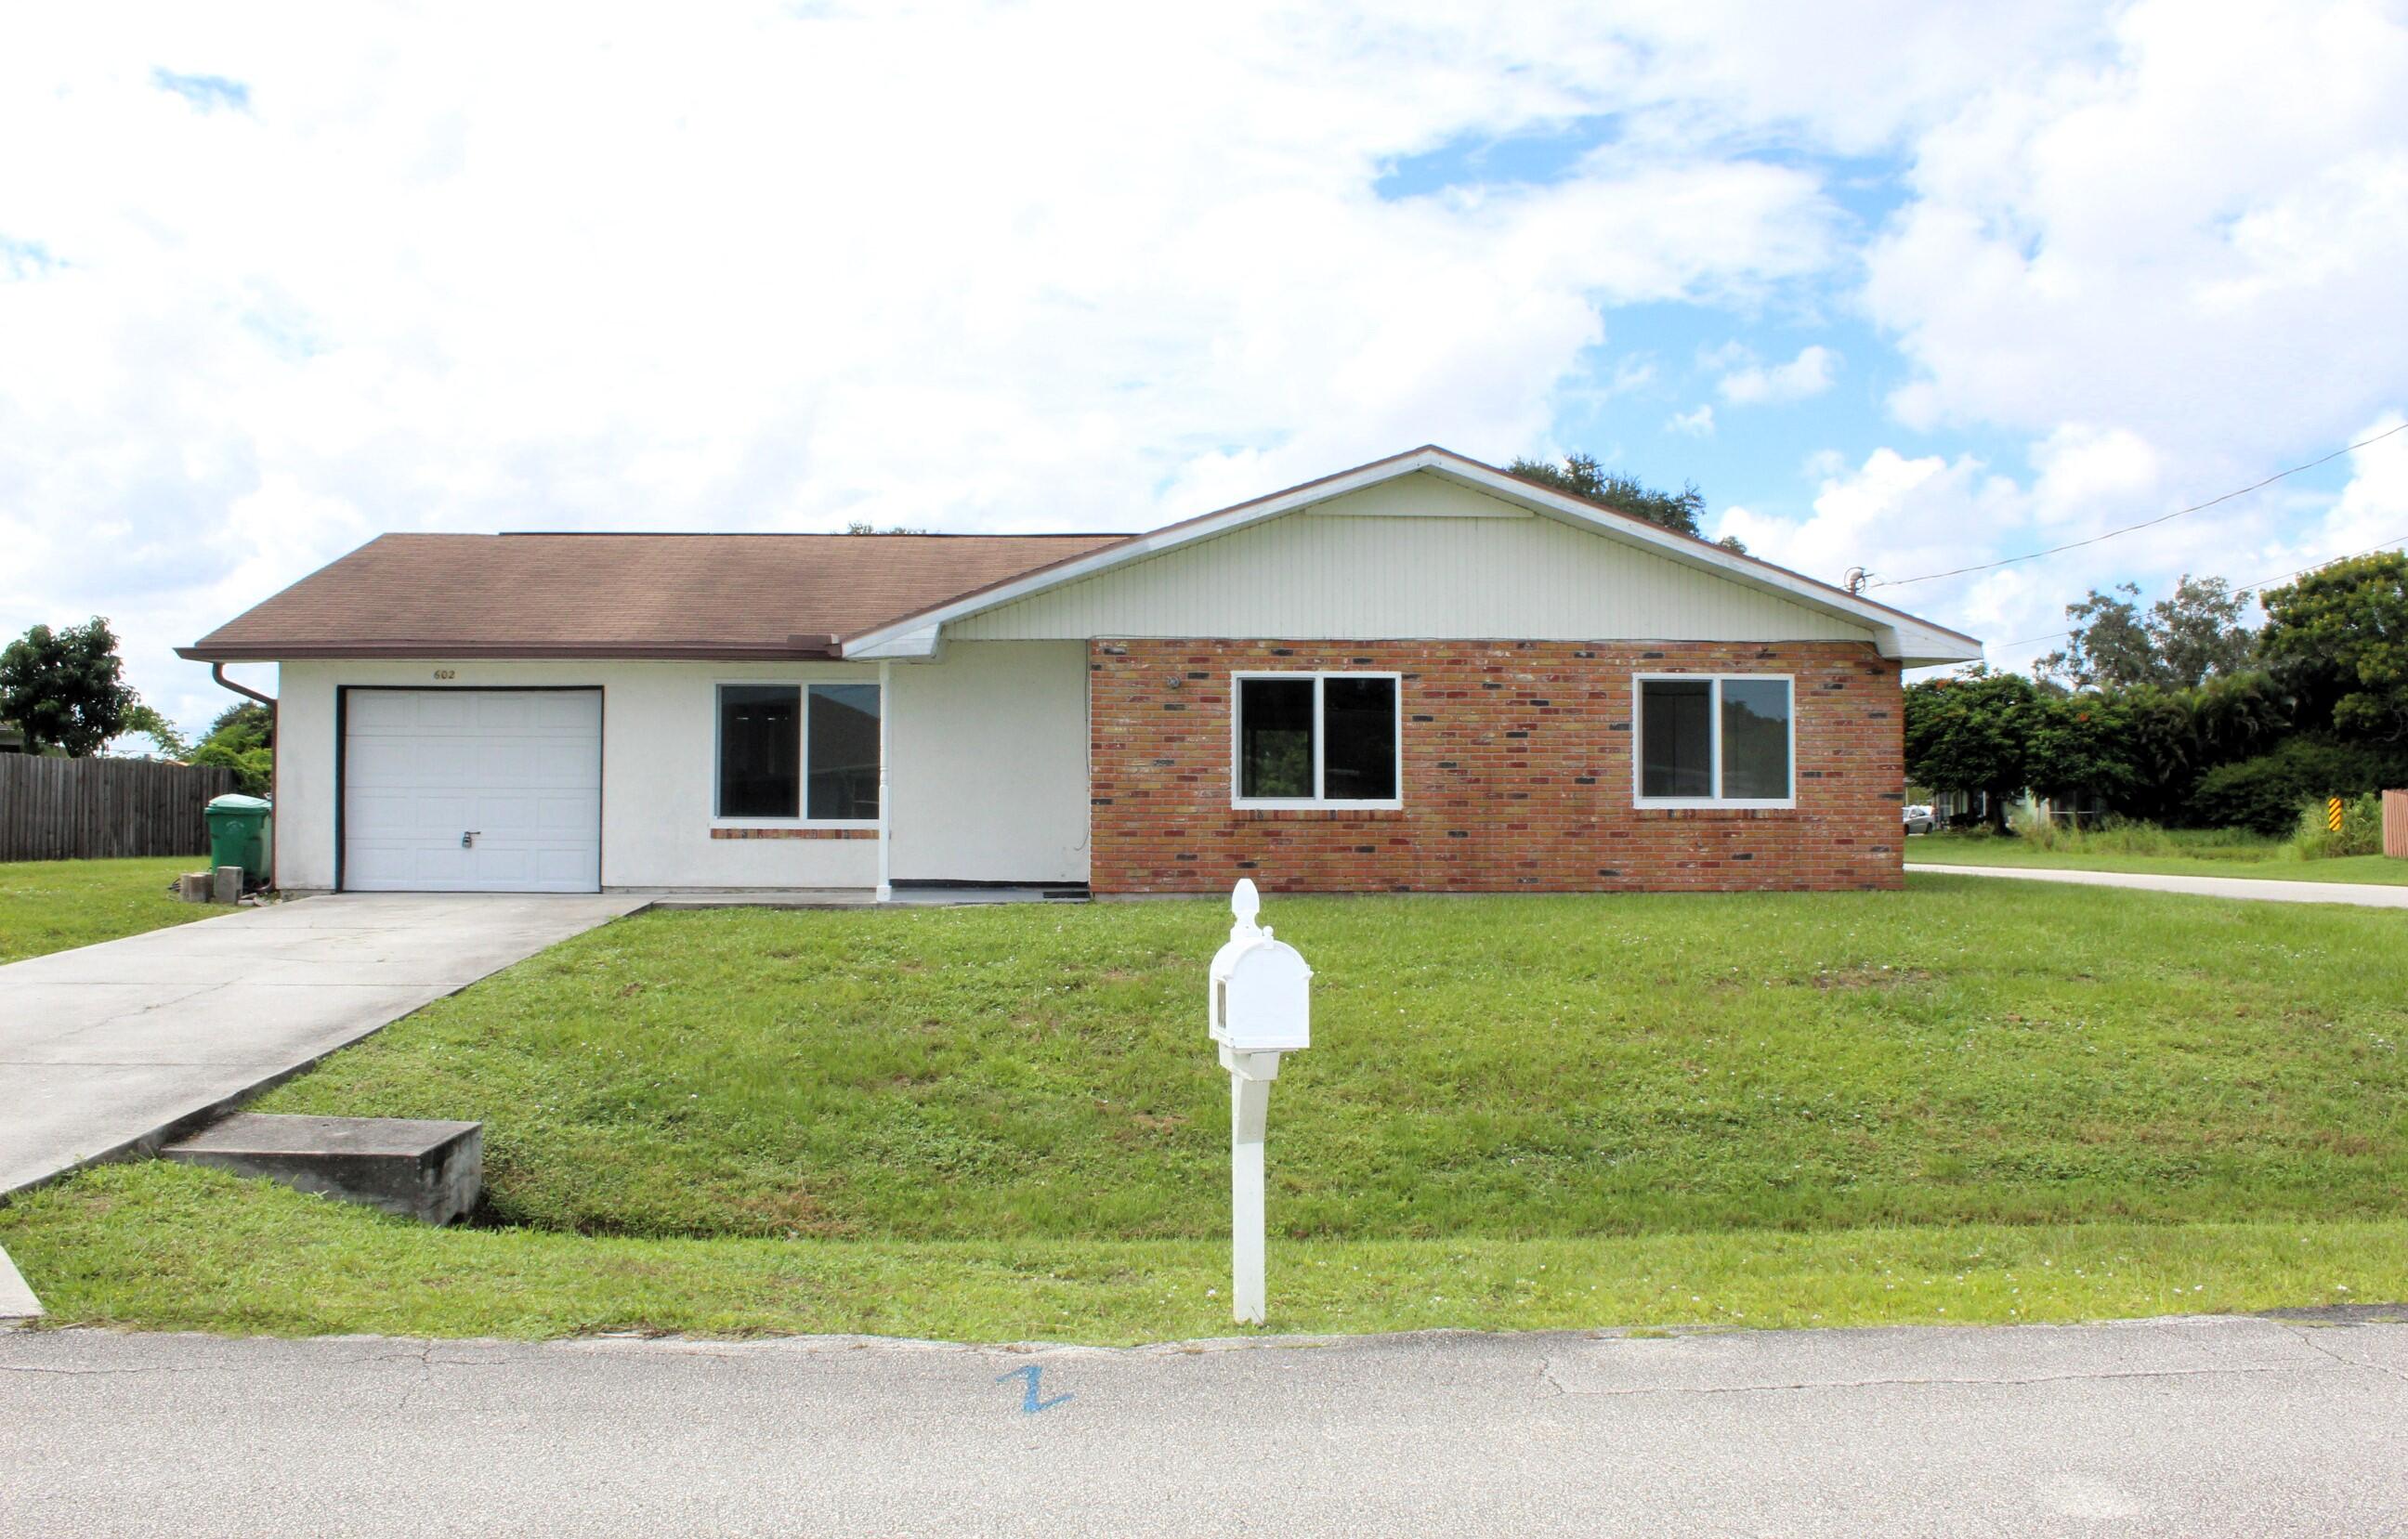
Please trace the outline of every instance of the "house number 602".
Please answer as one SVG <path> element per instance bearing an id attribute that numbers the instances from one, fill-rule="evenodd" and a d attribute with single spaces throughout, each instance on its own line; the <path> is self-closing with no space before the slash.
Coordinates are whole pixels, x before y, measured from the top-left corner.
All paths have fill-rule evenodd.
<path id="1" fill-rule="evenodd" d="M 434 679 L 440 681 L 455 679 L 457 676 L 455 669 L 440 668 L 433 671 Z"/>

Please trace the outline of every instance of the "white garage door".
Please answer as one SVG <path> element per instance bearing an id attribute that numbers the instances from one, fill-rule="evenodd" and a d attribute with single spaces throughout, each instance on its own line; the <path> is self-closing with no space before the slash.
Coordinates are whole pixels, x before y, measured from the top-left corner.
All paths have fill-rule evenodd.
<path id="1" fill-rule="evenodd" d="M 600 887 L 600 691 L 555 691 L 391 690 L 354 688 L 345 692 L 343 888 L 360 891 L 595 891 Z"/>

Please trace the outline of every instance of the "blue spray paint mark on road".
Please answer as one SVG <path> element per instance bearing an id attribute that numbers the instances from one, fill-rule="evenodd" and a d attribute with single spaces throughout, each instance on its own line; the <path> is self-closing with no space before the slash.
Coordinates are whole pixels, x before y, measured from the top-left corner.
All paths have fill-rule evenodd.
<path id="1" fill-rule="evenodd" d="M 1045 1399 L 1039 1399 L 1040 1365 L 1030 1364 L 998 1375 L 995 1382 L 999 1383 L 1017 1377 L 1025 1379 L 1022 1412 L 1026 1415 L 1034 1415 L 1074 1398 L 1073 1394 L 1068 1392 Z"/>

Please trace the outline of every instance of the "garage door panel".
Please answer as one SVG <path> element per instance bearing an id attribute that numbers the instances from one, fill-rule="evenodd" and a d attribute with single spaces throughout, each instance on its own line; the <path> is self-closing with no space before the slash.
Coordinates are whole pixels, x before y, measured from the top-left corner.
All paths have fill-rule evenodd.
<path id="1" fill-rule="evenodd" d="M 546 835 L 580 832 L 598 819 L 598 792 L 546 792 L 538 798 L 536 807 L 536 827 Z"/>
<path id="2" fill-rule="evenodd" d="M 412 731 L 423 733 L 468 727 L 477 720 L 475 701 L 469 691 L 408 691 L 408 698 L 416 705 L 408 725 Z"/>
<path id="3" fill-rule="evenodd" d="M 601 698 L 598 691 L 519 691 L 354 690 L 346 693 L 344 887 L 364 890 L 475 891 L 597 891 L 599 883 Z"/>
<path id="4" fill-rule="evenodd" d="M 475 828 L 480 840 L 498 845 L 513 840 L 538 837 L 544 832 L 538 819 L 539 794 L 534 791 L 483 791 L 471 803 L 472 822 L 460 826 Z"/>
<path id="5" fill-rule="evenodd" d="M 597 717 L 597 703 L 594 698 L 545 693 L 525 695 L 526 725 L 531 728 L 575 734 L 590 730 Z"/>

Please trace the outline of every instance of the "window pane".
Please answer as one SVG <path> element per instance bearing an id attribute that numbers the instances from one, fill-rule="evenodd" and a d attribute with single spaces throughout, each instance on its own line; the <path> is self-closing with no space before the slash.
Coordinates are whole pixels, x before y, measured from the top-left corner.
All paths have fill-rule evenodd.
<path id="1" fill-rule="evenodd" d="M 1792 698 L 1788 679 L 1728 678 L 1722 681 L 1722 796 L 1730 799 L 1785 799 L 1791 795 L 1788 737 Z"/>
<path id="2" fill-rule="evenodd" d="M 1324 791 L 1325 799 L 1371 801 L 1395 799 L 1398 793 L 1396 679 L 1331 677 L 1324 680 Z"/>
<path id="3" fill-rule="evenodd" d="M 811 819 L 873 820 L 878 817 L 880 709 L 877 685 L 812 685 L 809 691 L 809 816 Z"/>
<path id="4" fill-rule="evenodd" d="M 1707 798 L 1713 795 L 1712 779 L 1711 709 L 1713 686 L 1710 680 L 1642 681 L 1641 734 L 1641 795 L 1647 797 Z"/>
<path id="5" fill-rule="evenodd" d="M 1312 798 L 1313 687 L 1312 679 L 1239 679 L 1240 796 L 1248 798 Z"/>
<path id="6" fill-rule="evenodd" d="M 791 686 L 723 686 L 719 692 L 719 814 L 726 818 L 792 818 L 797 814 L 799 738 L 798 690 Z"/>

